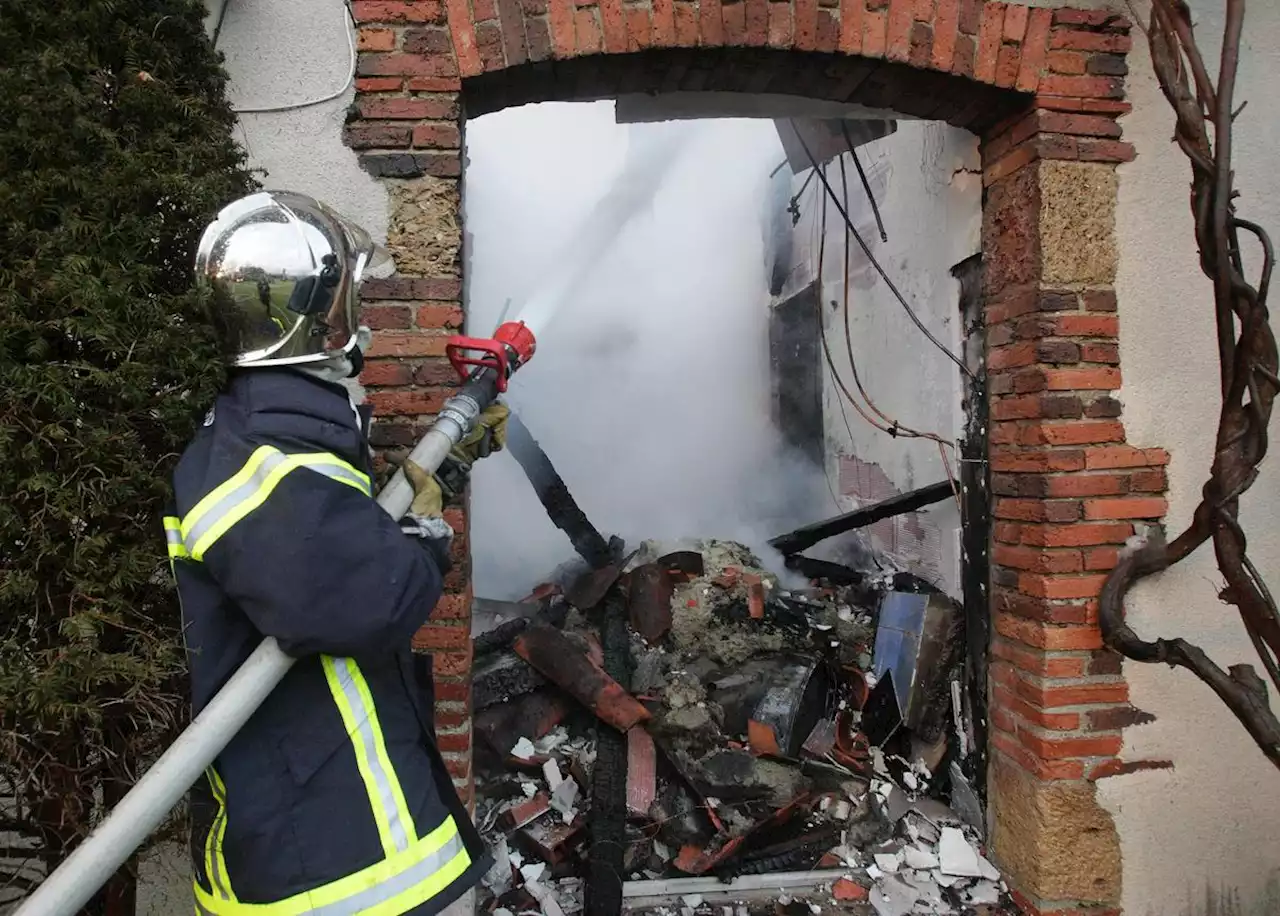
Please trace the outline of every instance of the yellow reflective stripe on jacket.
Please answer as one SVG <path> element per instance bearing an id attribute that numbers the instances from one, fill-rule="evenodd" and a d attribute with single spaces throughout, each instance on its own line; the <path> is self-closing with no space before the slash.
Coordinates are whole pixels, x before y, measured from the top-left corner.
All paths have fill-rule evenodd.
<path id="1" fill-rule="evenodd" d="M 471 859 L 461 839 L 454 819 L 450 816 L 427 836 L 407 849 L 357 872 L 315 889 L 272 903 L 253 904 L 220 900 L 195 884 L 196 912 L 202 916 L 352 916 L 398 916 L 437 896 L 462 875 L 471 864 Z"/>
<path id="2" fill-rule="evenodd" d="M 169 559 L 185 558 L 189 555 L 182 538 L 180 518 L 166 516 L 163 520 L 168 551 Z"/>
<path id="3" fill-rule="evenodd" d="M 199 501 L 180 522 L 181 543 L 190 559 L 200 561 L 208 549 L 235 524 L 264 502 L 283 478 L 296 469 L 305 468 L 352 487 L 367 495 L 372 495 L 372 485 L 369 477 L 338 457 L 328 453 L 313 453 L 288 455 L 271 446 L 262 446 L 255 450 L 246 463 L 238 472 Z"/>
<path id="4" fill-rule="evenodd" d="M 227 819 L 225 784 L 211 765 L 206 772 L 214 799 L 218 804 L 218 811 L 210 826 L 205 845 L 205 871 L 214 893 L 221 899 L 234 902 L 236 898 L 232 889 L 223 851 Z"/>
<path id="5" fill-rule="evenodd" d="M 384 853 L 389 856 L 405 851 L 417 839 L 412 818 L 396 773 L 391 764 L 369 687 L 356 662 L 352 659 L 322 656 L 322 664 L 329 687 L 353 746 L 359 771 L 364 782 Z"/>

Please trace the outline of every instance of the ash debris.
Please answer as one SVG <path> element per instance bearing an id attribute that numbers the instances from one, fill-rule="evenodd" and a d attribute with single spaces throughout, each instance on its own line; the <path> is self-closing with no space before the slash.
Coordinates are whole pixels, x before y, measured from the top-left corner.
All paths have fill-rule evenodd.
<path id="1" fill-rule="evenodd" d="M 482 908 L 498 916 L 660 912 L 670 916 L 741 916 L 766 910 L 786 916 L 844 911 L 893 916 L 993 912 L 1007 900 L 999 874 L 981 854 L 982 803 L 967 779 L 973 737 L 962 695 L 962 618 L 953 601 L 927 589 L 904 590 L 900 575 L 840 585 L 819 578 L 788 589 L 745 546 L 722 540 L 673 545 L 646 542 L 629 557 L 594 571 L 568 564 L 476 641 L 475 681 L 477 820 L 496 857 L 483 885 Z"/>

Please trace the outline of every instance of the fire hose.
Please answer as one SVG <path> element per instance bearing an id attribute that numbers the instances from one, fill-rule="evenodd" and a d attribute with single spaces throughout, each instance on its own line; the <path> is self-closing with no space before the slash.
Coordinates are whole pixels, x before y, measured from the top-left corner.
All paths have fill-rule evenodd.
<path id="1" fill-rule="evenodd" d="M 266 638 L 174 742 L 111 812 L 18 909 L 13 916 L 73 916 L 100 889 L 161 822 L 283 679 L 296 660 L 283 652 L 273 637 Z M 481 411 L 505 391 L 510 376 L 534 355 L 535 337 L 523 322 L 508 322 L 499 327 L 491 340 L 453 336 L 447 344 L 447 355 L 464 382 L 456 393 L 446 401 L 435 421 L 407 457 L 420 467 L 433 474 L 464 435 L 472 429 Z M 399 469 L 378 495 L 376 503 L 395 519 L 402 517 L 410 506 L 414 491 Z"/>

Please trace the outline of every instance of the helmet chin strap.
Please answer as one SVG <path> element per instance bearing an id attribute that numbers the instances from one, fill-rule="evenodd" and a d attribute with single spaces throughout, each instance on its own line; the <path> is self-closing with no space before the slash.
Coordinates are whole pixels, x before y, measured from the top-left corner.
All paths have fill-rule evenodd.
<path id="1" fill-rule="evenodd" d="M 305 364 L 297 367 L 299 371 L 326 382 L 339 383 L 348 378 L 353 378 L 359 374 L 363 367 L 364 361 L 363 352 L 368 348 L 372 334 L 370 327 L 361 326 L 356 332 L 356 346 L 348 353 L 338 353 L 321 362 Z"/>

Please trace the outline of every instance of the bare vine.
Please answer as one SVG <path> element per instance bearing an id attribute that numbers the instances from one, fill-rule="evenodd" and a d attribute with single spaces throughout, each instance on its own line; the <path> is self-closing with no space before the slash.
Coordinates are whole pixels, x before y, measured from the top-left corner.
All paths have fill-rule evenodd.
<path id="1" fill-rule="evenodd" d="M 1125 622 L 1123 598 L 1134 582 L 1175 565 L 1210 540 L 1225 584 L 1218 597 L 1235 606 L 1273 684 L 1280 690 L 1280 612 L 1262 577 L 1247 555 L 1247 538 L 1239 520 L 1240 499 L 1254 483 L 1268 447 L 1268 428 L 1275 398 L 1280 391 L 1277 351 L 1266 303 L 1275 254 L 1267 232 L 1235 214 L 1232 168 L 1232 124 L 1239 111 L 1233 107 L 1246 0 L 1226 0 L 1226 19 L 1216 87 L 1195 40 L 1190 10 L 1184 0 L 1153 0 L 1148 37 L 1154 72 L 1176 115 L 1175 139 L 1192 166 L 1191 201 L 1202 272 L 1213 282 L 1222 399 L 1212 466 L 1190 525 L 1170 543 L 1157 534 L 1133 551 L 1126 551 L 1104 585 L 1100 602 L 1100 620 L 1106 644 L 1130 659 L 1185 667 L 1210 686 L 1242 723 L 1269 759 L 1280 768 L 1280 722 L 1269 705 L 1266 684 L 1250 664 L 1237 664 L 1224 671 L 1201 648 L 1180 638 L 1143 640 Z M 1260 245 L 1262 261 L 1256 285 L 1246 279 L 1241 236 L 1251 237 Z"/>

